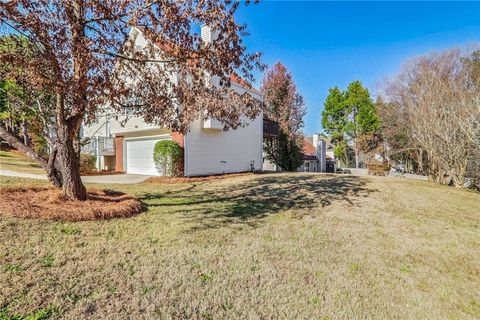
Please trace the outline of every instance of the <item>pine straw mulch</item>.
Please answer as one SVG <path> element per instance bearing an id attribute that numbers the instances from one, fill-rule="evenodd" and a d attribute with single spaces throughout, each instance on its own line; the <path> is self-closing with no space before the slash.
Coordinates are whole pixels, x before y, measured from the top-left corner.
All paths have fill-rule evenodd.
<path id="1" fill-rule="evenodd" d="M 235 173 L 219 175 L 204 176 L 198 177 L 160 177 L 162 176 L 156 177 L 151 177 L 146 180 L 145 179 L 145 183 L 160 184 L 171 184 L 182 183 L 201 182 L 231 178 L 244 176 L 254 175 L 258 173 L 246 172 L 241 173 Z"/>
<path id="2" fill-rule="evenodd" d="M 46 220 L 79 221 L 92 220 L 101 220 L 117 218 L 124 218 L 139 214 L 142 210 L 142 205 L 139 200 L 131 196 L 119 192 L 108 190 L 100 190 L 88 189 L 88 199 L 85 201 L 73 201 L 65 199 L 60 190 L 50 187 L 7 187 L 5 188 L 0 188 L 0 214 L 20 218 Z"/>

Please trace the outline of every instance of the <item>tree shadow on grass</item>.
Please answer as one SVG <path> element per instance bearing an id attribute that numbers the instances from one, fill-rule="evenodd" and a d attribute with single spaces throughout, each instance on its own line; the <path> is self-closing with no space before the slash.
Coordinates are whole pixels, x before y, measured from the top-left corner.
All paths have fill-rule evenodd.
<path id="1" fill-rule="evenodd" d="M 315 213 L 315 209 L 327 207 L 335 203 L 340 202 L 350 206 L 355 206 L 358 199 L 377 191 L 366 186 L 368 180 L 354 176 L 345 176 L 308 174 L 302 175 L 271 175 L 248 180 L 240 180 L 238 184 L 218 185 L 192 185 L 184 189 L 159 193 L 147 193 L 140 198 L 147 208 L 161 207 L 165 213 L 181 214 L 188 221 L 195 225 L 194 230 L 223 227 L 227 223 L 244 223 L 254 227 L 264 218 L 269 215 L 289 210 L 295 210 L 302 213 L 301 216 Z"/>

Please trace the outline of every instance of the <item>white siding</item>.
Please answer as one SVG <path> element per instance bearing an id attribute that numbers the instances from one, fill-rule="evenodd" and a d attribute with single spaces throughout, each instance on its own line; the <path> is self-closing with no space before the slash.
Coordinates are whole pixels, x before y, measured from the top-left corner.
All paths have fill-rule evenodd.
<path id="1" fill-rule="evenodd" d="M 203 121 L 200 117 L 191 124 L 188 132 L 185 136 L 185 176 L 193 176 L 228 173 L 250 171 L 252 160 L 254 165 L 255 170 L 262 171 L 263 154 L 263 113 L 244 127 L 228 131 L 207 129 L 203 128 Z M 232 89 L 240 94 L 246 91 L 254 97 L 260 100 L 262 99 L 261 94 L 256 91 L 246 89 L 232 82 Z"/>
<path id="2" fill-rule="evenodd" d="M 246 127 L 228 131 L 211 130 L 202 128 L 202 123 L 200 119 L 194 121 L 185 137 L 185 175 L 190 176 L 230 173 L 236 172 L 249 171 L 251 161 L 254 161 L 255 170 L 262 170 L 263 116 L 259 116 Z"/>
<path id="3" fill-rule="evenodd" d="M 131 117 L 124 123 L 121 122 L 126 118 L 123 115 L 119 117 L 117 121 L 113 116 L 105 116 L 99 117 L 95 124 L 93 123 L 84 127 L 84 136 L 92 137 L 93 136 L 106 136 L 106 121 L 109 121 L 110 125 L 110 131 L 113 136 L 120 133 L 127 133 L 139 131 L 144 130 L 149 130 L 154 129 L 160 127 L 148 124 L 140 117 Z"/>

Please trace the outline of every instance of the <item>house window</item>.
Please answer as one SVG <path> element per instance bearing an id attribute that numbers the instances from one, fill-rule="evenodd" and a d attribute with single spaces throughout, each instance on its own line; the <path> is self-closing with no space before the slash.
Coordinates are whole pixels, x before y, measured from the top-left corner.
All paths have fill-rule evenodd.
<path id="1" fill-rule="evenodd" d="M 125 113 L 125 115 L 134 115 L 139 113 L 141 109 L 142 108 L 138 106 L 135 106 L 131 107 L 125 107 L 124 111 Z"/>

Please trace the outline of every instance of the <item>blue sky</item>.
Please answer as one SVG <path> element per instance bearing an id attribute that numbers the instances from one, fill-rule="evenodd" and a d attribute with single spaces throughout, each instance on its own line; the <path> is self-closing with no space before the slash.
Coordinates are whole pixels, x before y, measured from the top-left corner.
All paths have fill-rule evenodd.
<path id="1" fill-rule="evenodd" d="M 249 51 L 263 51 L 263 61 L 271 66 L 279 60 L 291 70 L 300 92 L 305 98 L 307 110 L 304 132 L 308 134 L 321 131 L 320 119 L 324 101 L 330 87 L 338 86 L 343 89 L 353 80 L 360 80 L 375 94 L 384 77 L 393 76 L 407 59 L 434 51 L 456 46 L 462 47 L 480 43 L 480 2 L 326 2 L 304 1 L 265 1 L 256 5 L 244 6 L 237 12 L 238 21 L 247 24 L 250 35 L 245 40 Z M 258 87 L 264 74 L 256 72 Z"/>

